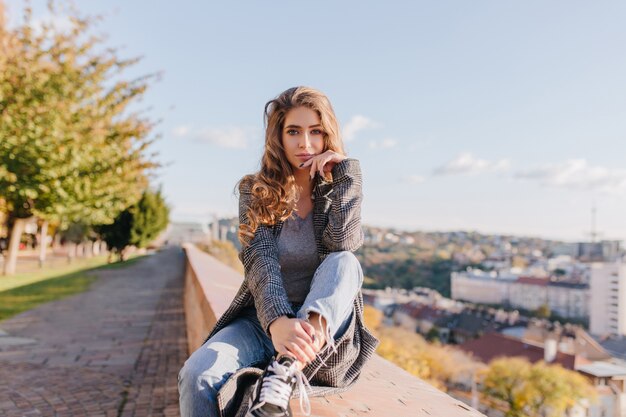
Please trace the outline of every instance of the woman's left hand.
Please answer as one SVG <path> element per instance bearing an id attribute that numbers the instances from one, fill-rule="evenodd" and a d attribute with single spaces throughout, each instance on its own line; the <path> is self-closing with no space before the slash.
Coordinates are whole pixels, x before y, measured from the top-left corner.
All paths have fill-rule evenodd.
<path id="1" fill-rule="evenodd" d="M 308 160 L 300 165 L 300 168 L 304 168 L 310 166 L 310 175 L 311 179 L 314 177 L 316 172 L 319 172 L 319 174 L 322 178 L 326 178 L 326 173 L 330 172 L 335 165 L 340 162 L 346 159 L 346 156 L 331 150 L 327 150 L 326 152 L 317 155 Z"/>

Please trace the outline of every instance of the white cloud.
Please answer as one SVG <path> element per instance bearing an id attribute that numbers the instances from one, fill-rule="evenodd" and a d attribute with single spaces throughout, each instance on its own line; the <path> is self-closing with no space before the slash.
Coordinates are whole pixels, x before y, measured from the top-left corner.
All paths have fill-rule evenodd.
<path id="1" fill-rule="evenodd" d="M 426 180 L 427 179 L 423 176 L 419 175 L 411 175 L 409 176 L 404 178 L 404 181 L 413 184 L 420 184 L 425 182 Z"/>
<path id="2" fill-rule="evenodd" d="M 591 166 L 586 159 L 571 159 L 561 163 L 544 165 L 538 168 L 516 172 L 515 177 L 520 179 L 535 180 L 540 182 L 545 185 L 567 188 L 593 190 L 615 194 L 621 194 L 626 193 L 626 169 L 611 169 L 600 166 Z"/>
<path id="3" fill-rule="evenodd" d="M 494 172 L 507 171 L 510 167 L 510 161 L 507 159 L 502 159 L 494 162 L 474 157 L 472 153 L 462 153 L 452 160 L 441 166 L 436 168 L 433 173 L 436 175 L 469 175 L 487 172 Z"/>
<path id="4" fill-rule="evenodd" d="M 183 137 L 187 136 L 190 132 L 190 127 L 186 126 L 178 126 L 172 130 L 173 135 L 177 137 Z"/>
<path id="5" fill-rule="evenodd" d="M 357 133 L 362 130 L 370 129 L 380 127 L 380 124 L 371 120 L 364 116 L 360 115 L 355 115 L 346 123 L 343 129 L 343 137 L 345 141 L 350 141 L 354 139 Z"/>
<path id="6" fill-rule="evenodd" d="M 185 125 L 181 125 L 173 129 L 172 133 L 175 137 L 184 138 L 188 138 L 212 144 L 223 148 L 240 149 L 244 149 L 248 148 L 252 138 L 258 137 L 258 132 L 254 129 L 237 127 L 217 128 L 208 127 L 195 129 Z"/>
<path id="7" fill-rule="evenodd" d="M 389 138 L 386 138 L 379 141 L 370 141 L 369 146 L 372 149 L 387 149 L 395 147 L 397 145 L 397 141 L 393 139 Z"/>

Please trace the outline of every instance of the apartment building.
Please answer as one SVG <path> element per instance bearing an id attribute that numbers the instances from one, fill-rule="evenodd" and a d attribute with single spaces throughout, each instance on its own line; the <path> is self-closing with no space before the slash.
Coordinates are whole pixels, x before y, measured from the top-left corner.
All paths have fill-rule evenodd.
<path id="1" fill-rule="evenodd" d="M 477 270 L 462 272 L 452 272 L 451 277 L 451 297 L 456 300 L 462 300 L 476 303 L 487 304 L 505 304 L 509 298 L 509 288 L 510 280 L 502 278 L 494 272 L 490 273 Z"/>
<path id="2" fill-rule="evenodd" d="M 474 270 L 463 272 L 455 272 L 451 274 L 451 298 L 475 303 L 508 305 L 512 307 L 530 310 L 535 310 L 544 305 L 548 306 L 552 312 L 566 318 L 587 318 L 590 314 L 589 286 L 586 284 L 556 281 L 546 277 L 514 276 L 505 276 Z"/>
<path id="3" fill-rule="evenodd" d="M 590 314 L 590 332 L 595 335 L 604 336 L 621 336 L 626 335 L 626 264 L 622 261 L 615 262 L 595 263 L 591 267 L 590 294 L 591 299 L 590 302 L 591 307 Z"/>

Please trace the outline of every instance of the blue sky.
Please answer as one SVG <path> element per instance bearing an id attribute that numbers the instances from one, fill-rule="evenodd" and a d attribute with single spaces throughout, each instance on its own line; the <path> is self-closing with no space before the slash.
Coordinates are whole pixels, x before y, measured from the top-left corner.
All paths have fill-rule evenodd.
<path id="1" fill-rule="evenodd" d="M 618 1 L 595 2 L 581 1 L 409 1 L 403 2 L 331 1 L 152 2 L 148 1 L 94 0 L 78 4 L 82 12 L 106 15 L 97 30 L 108 34 L 107 45 L 122 47 L 122 55 L 145 57 L 128 75 L 162 71 L 164 77 L 150 89 L 142 104 L 155 119 L 163 119 L 157 130 L 164 137 L 154 145 L 165 165 L 157 179 L 173 209 L 173 220 L 209 219 L 214 215 L 235 215 L 238 206 L 232 190 L 239 177 L 257 169 L 262 147 L 262 112 L 265 102 L 290 86 L 307 85 L 321 89 L 330 97 L 342 126 L 349 155 L 361 160 L 364 177 L 363 221 L 368 224 L 411 230 L 466 230 L 578 240 L 585 239 L 590 228 L 592 204 L 597 205 L 597 225 L 604 238 L 626 239 L 626 29 L 626 3 Z M 39 19 L 47 19 L 42 0 L 32 2 Z M 13 19 L 20 10 L 21 0 L 6 2 Z"/>

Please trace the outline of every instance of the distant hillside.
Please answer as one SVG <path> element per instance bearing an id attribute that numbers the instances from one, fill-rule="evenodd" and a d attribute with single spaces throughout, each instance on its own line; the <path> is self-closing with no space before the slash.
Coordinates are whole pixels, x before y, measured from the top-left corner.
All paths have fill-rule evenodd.
<path id="1" fill-rule="evenodd" d="M 563 243 L 536 238 L 496 235 L 487 235 L 470 231 L 436 232 L 410 232 L 384 228 L 364 226 L 365 241 L 363 247 L 356 252 L 367 278 L 365 286 L 371 288 L 384 288 L 388 286 L 409 289 L 417 286 L 433 288 L 446 297 L 450 296 L 450 272 L 462 270 L 470 266 L 489 270 L 489 263 L 504 261 L 523 267 L 529 261 L 547 254 L 553 254 L 563 247 Z M 238 250 L 240 246 L 237 236 L 238 218 L 219 219 L 219 226 L 227 230 L 226 239 L 231 241 Z"/>

